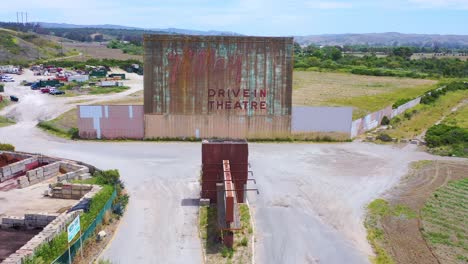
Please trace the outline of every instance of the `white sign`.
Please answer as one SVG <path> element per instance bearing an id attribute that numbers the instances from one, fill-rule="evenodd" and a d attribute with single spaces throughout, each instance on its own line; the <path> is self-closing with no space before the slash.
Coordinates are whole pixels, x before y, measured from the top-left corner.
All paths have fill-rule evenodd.
<path id="1" fill-rule="evenodd" d="M 79 214 L 71 223 L 67 228 L 68 234 L 68 242 L 72 241 L 73 239 L 80 230 L 80 219 Z"/>

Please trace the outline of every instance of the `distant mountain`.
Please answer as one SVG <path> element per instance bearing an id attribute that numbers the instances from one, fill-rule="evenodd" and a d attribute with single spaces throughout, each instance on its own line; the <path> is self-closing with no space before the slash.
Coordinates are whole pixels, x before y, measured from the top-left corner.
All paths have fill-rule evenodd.
<path id="1" fill-rule="evenodd" d="M 100 25 L 81 25 L 62 23 L 37 22 L 41 27 L 46 28 L 52 29 L 57 28 L 63 28 L 67 29 L 78 28 L 80 29 L 85 28 L 110 29 L 136 30 L 145 30 L 145 31 L 161 33 L 161 32 L 181 34 L 194 35 L 242 35 L 234 32 L 220 31 L 209 30 L 211 31 L 204 31 L 187 29 L 169 28 L 165 29 L 155 28 L 147 29 L 149 28 L 144 28 L 132 27 L 117 25 L 106 24 Z"/>
<path id="2" fill-rule="evenodd" d="M 328 46 L 326 45 L 358 45 L 381 46 L 408 46 L 431 47 L 436 46 L 454 48 L 468 47 L 468 35 L 449 35 L 427 34 L 405 34 L 393 32 L 389 32 L 387 33 L 378 33 L 356 34 L 332 34 L 320 35 L 298 36 L 295 37 L 295 41 L 302 45 L 307 45 L 311 44 Z"/>

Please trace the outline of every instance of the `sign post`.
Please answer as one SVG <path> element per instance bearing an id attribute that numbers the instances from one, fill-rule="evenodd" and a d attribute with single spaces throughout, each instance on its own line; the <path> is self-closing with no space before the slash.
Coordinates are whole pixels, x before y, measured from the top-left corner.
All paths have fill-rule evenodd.
<path id="1" fill-rule="evenodd" d="M 78 232 L 80 233 L 80 241 L 81 251 L 81 255 L 83 258 L 82 245 L 81 236 L 80 219 L 79 214 L 70 224 L 67 228 L 68 238 L 68 247 L 69 259 L 69 263 L 71 264 L 70 241 L 71 242 Z"/>

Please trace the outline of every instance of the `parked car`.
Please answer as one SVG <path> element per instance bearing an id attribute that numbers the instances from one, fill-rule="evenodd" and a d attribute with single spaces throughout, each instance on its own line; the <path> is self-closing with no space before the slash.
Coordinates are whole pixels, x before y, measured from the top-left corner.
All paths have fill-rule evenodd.
<path id="1" fill-rule="evenodd" d="M 18 102 L 19 100 L 20 99 L 16 96 L 12 95 L 10 96 L 10 100 L 14 102 Z"/>
<path id="2" fill-rule="evenodd" d="M 10 76 L 5 75 L 1 77 L 1 81 L 4 82 L 14 82 L 14 79 Z"/>
<path id="3" fill-rule="evenodd" d="M 47 87 L 40 88 L 40 91 L 43 93 L 50 93 L 51 88 L 49 87 L 51 86 L 47 86 Z"/>
<path id="4" fill-rule="evenodd" d="M 32 84 L 31 87 L 32 90 L 39 90 L 40 88 L 40 86 L 38 82 L 36 82 Z"/>
<path id="5" fill-rule="evenodd" d="M 52 88 L 54 89 L 50 89 L 50 90 L 49 94 L 54 95 L 58 95 L 65 94 L 65 92 L 57 89 Z"/>

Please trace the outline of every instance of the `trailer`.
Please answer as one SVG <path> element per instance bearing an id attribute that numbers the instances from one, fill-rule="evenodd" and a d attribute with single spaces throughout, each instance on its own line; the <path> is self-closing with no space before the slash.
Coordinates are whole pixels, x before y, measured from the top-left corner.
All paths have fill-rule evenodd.
<path id="1" fill-rule="evenodd" d="M 69 76 L 68 79 L 69 82 L 75 81 L 76 82 L 85 82 L 89 80 L 89 75 L 71 75 L 73 76 Z"/>

